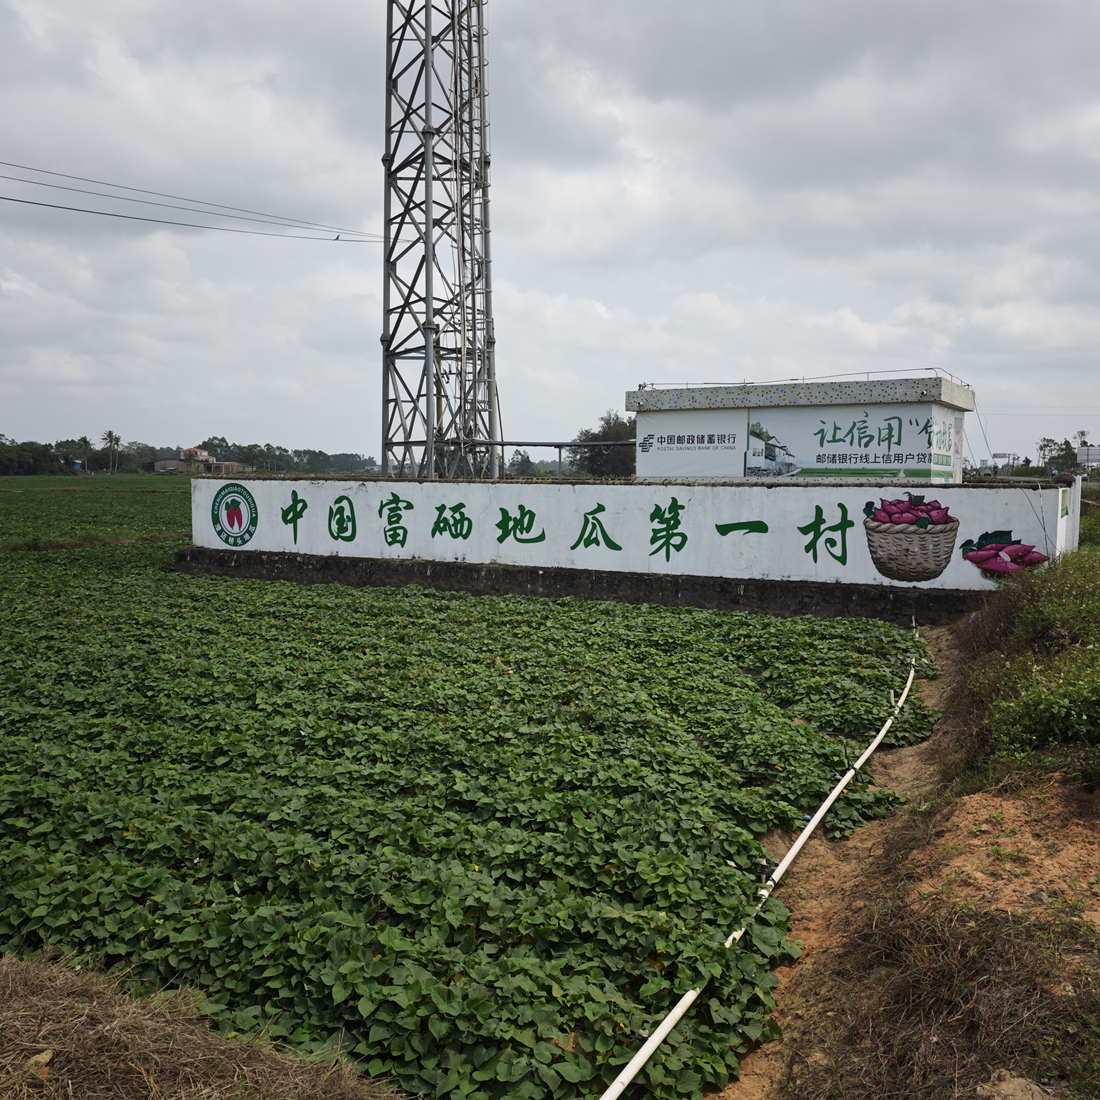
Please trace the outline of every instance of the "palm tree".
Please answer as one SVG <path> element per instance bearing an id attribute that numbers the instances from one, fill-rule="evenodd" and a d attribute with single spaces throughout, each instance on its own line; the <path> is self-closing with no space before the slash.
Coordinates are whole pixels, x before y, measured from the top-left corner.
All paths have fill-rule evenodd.
<path id="1" fill-rule="evenodd" d="M 88 456 L 92 446 L 91 442 L 86 435 L 80 437 L 77 441 L 81 449 L 82 459 L 82 472 L 88 473 Z"/>
<path id="2" fill-rule="evenodd" d="M 121 441 L 120 435 L 110 430 L 103 432 L 101 439 L 108 451 L 109 469 L 109 473 L 113 473 L 117 465 L 117 461 L 118 447 Z"/>

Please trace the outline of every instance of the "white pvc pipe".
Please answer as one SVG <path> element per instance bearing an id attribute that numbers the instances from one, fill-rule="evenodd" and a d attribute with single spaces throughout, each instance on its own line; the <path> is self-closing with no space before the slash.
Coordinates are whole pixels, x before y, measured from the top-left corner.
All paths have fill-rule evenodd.
<path id="1" fill-rule="evenodd" d="M 915 677 L 915 663 L 911 668 L 904 691 L 883 727 L 854 765 L 846 772 L 814 815 L 759 892 L 759 900 L 750 917 L 750 921 L 758 913 L 806 843 L 814 830 L 847 785 L 876 750 L 905 702 Z M 630 1084 L 705 987 L 706 983 L 685 993 L 642 1047 L 601 1096 L 599 1100 L 615 1100 Z M 727 949 L 740 940 L 748 926 L 747 922 L 726 940 L 725 945 Z"/>

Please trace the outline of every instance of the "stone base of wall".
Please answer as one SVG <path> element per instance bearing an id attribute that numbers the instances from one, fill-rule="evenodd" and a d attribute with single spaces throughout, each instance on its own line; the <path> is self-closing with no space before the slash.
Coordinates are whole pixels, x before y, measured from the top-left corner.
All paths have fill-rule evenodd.
<path id="1" fill-rule="evenodd" d="M 875 618 L 907 626 L 945 623 L 981 606 L 986 594 L 973 591 L 718 578 L 415 560 L 391 560 L 252 551 L 219 550 L 190 546 L 176 551 L 176 569 L 191 574 L 289 581 L 300 584 L 339 583 L 349 586 L 396 587 L 411 585 L 483 595 L 516 594 L 549 597 L 564 597 L 793 615 Z"/>

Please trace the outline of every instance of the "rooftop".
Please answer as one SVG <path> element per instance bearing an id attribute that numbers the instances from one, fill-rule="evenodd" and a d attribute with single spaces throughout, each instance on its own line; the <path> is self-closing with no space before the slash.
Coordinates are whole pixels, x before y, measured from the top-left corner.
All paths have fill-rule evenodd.
<path id="1" fill-rule="evenodd" d="M 711 385 L 676 387 L 642 387 L 626 394 L 626 409 L 633 412 L 704 409 L 794 406 L 860 405 L 934 402 L 961 411 L 973 411 L 975 407 L 975 392 L 967 386 L 942 377 L 923 377 L 880 380 Z"/>

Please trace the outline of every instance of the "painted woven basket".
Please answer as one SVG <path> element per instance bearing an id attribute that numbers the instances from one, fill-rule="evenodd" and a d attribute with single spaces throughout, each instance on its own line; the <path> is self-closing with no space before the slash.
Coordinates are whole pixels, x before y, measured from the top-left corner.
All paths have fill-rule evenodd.
<path id="1" fill-rule="evenodd" d="M 900 581 L 921 581 L 933 579 L 942 574 L 951 560 L 959 524 L 957 520 L 942 524 L 931 524 L 924 529 L 914 524 L 882 523 L 867 517 L 864 521 L 870 553 L 876 567 L 883 576 Z"/>

